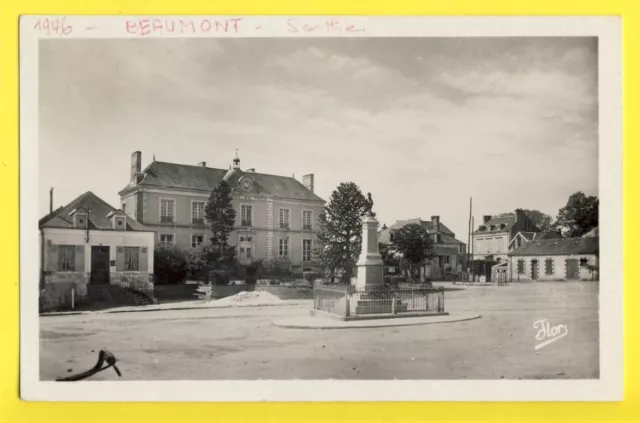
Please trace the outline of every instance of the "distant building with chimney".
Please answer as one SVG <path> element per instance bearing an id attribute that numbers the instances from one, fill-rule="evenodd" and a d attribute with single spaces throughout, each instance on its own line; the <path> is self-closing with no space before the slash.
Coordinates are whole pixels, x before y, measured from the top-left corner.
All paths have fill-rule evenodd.
<path id="1" fill-rule="evenodd" d="M 456 239 L 454 233 L 445 225 L 440 220 L 440 216 L 432 216 L 431 219 L 426 221 L 419 218 L 398 221 L 388 227 L 383 227 L 378 236 L 379 243 L 394 245 L 397 234 L 404 226 L 411 224 L 417 224 L 423 227 L 427 232 L 432 240 L 436 257 L 426 266 L 427 277 L 434 279 L 444 278 L 446 272 L 453 272 L 458 271 L 458 265 L 462 264 L 461 259 L 465 252 L 466 248 L 466 244 Z"/>
<path id="2" fill-rule="evenodd" d="M 205 206 L 212 190 L 224 179 L 232 188 L 232 203 L 236 211 L 235 225 L 228 242 L 237 248 L 238 259 L 245 264 L 257 259 L 279 259 L 283 263 L 289 263 L 292 271 L 302 271 L 311 265 L 316 235 L 318 218 L 323 209 L 325 201 L 314 193 L 314 174 L 304 175 L 302 182 L 290 177 L 259 173 L 254 169 L 241 170 L 240 158 L 236 156 L 228 170 L 208 167 L 206 162 L 190 165 L 153 161 L 142 171 L 141 152 L 132 153 L 130 181 L 120 192 L 122 210 L 157 233 L 157 243 L 173 244 L 182 248 L 195 248 L 207 242 L 210 235 L 204 216 Z"/>
<path id="3" fill-rule="evenodd" d="M 531 219 L 527 216 L 523 210 L 518 209 L 513 213 L 505 213 L 493 216 L 489 215 L 483 216 L 483 221 L 472 234 L 472 248 L 474 260 L 494 260 L 499 262 L 503 262 L 507 260 L 510 245 L 513 239 L 519 233 L 534 234 L 540 232 Z"/>

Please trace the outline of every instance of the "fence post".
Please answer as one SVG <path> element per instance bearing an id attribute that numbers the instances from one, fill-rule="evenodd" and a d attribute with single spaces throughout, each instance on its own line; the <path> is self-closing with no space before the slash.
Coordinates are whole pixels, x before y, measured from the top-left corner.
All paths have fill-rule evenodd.
<path id="1" fill-rule="evenodd" d="M 73 287 L 71 290 L 71 309 L 74 309 L 75 307 L 75 290 Z"/>
<path id="2" fill-rule="evenodd" d="M 350 315 L 350 298 L 348 292 L 345 292 L 345 303 L 346 307 L 345 312 L 345 317 L 349 317 Z"/>
<path id="3" fill-rule="evenodd" d="M 396 312 L 397 306 L 397 298 L 394 296 L 392 300 L 392 314 L 397 314 L 397 310 Z"/>

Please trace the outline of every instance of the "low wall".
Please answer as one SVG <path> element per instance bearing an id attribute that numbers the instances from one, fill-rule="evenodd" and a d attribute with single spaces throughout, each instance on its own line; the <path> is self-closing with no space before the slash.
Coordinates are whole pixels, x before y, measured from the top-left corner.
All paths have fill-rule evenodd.
<path id="1" fill-rule="evenodd" d="M 77 282 L 71 281 L 60 281 L 53 283 L 47 283 L 44 288 L 40 291 L 39 300 L 39 308 L 40 312 L 47 312 L 65 310 L 71 309 L 72 301 L 72 290 L 74 307 L 86 303 L 87 285 L 82 279 Z"/>

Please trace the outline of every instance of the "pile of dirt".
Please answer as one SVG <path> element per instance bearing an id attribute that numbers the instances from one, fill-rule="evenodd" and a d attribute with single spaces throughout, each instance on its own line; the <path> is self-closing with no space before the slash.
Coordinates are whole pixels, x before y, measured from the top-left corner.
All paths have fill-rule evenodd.
<path id="1" fill-rule="evenodd" d="M 215 305 L 249 305 L 281 303 L 283 301 L 276 296 L 268 292 L 262 291 L 242 291 L 237 294 L 214 301 Z"/>

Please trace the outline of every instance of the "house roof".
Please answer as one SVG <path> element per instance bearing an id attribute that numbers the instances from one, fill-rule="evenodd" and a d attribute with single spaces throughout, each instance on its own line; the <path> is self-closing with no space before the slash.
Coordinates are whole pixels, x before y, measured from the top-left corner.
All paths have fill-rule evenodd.
<path id="1" fill-rule="evenodd" d="M 90 191 L 88 191 L 75 199 L 65 206 L 62 207 L 42 218 L 39 222 L 39 228 L 74 228 L 73 221 L 72 212 L 82 209 L 90 211 L 88 214 L 88 228 L 100 230 L 113 230 L 112 222 L 110 218 L 113 214 L 121 212 L 121 210 L 116 209 Z M 127 215 L 127 230 L 132 231 L 147 231 L 146 227 Z"/>
<path id="2" fill-rule="evenodd" d="M 534 238 L 532 238 L 536 240 L 551 239 L 558 239 L 563 238 L 562 234 L 556 231 L 543 231 L 545 232 L 534 233 Z"/>
<path id="3" fill-rule="evenodd" d="M 426 221 L 419 218 L 414 219 L 400 220 L 385 229 L 380 231 L 378 235 L 379 242 L 386 243 L 391 243 L 390 234 L 398 231 L 403 227 L 409 224 L 418 224 L 426 229 L 427 233 L 432 234 L 436 233 L 435 228 L 432 221 Z M 454 233 L 446 226 L 441 222 L 439 223 L 440 243 L 438 244 L 464 244 L 464 243 L 456 239 Z"/>
<path id="4" fill-rule="evenodd" d="M 233 188 L 237 187 L 241 179 L 248 178 L 252 180 L 251 192 L 256 194 L 291 199 L 317 201 L 325 201 L 308 189 L 300 182 L 294 178 L 290 177 L 243 171 L 239 169 L 228 170 L 199 166 L 154 161 L 142 171 L 141 180 L 136 184 L 131 183 L 121 190 L 121 195 L 140 186 L 167 188 L 182 189 L 209 192 L 224 178 Z"/>
<path id="5" fill-rule="evenodd" d="M 519 248 L 509 253 L 510 256 L 554 255 L 575 254 L 597 254 L 599 251 L 599 237 L 588 237 L 586 238 L 571 238 L 536 240 L 526 243 Z"/>
<path id="6" fill-rule="evenodd" d="M 513 226 L 516 222 L 516 215 L 513 213 L 507 213 L 492 217 L 487 223 L 483 223 L 478 227 L 482 226 L 486 227 L 486 230 L 481 231 L 478 229 L 473 232 L 473 234 L 479 234 L 496 233 L 509 232 Z M 494 230 L 489 230 L 492 225 L 496 226 Z M 500 225 L 504 225 L 503 229 Z"/>

